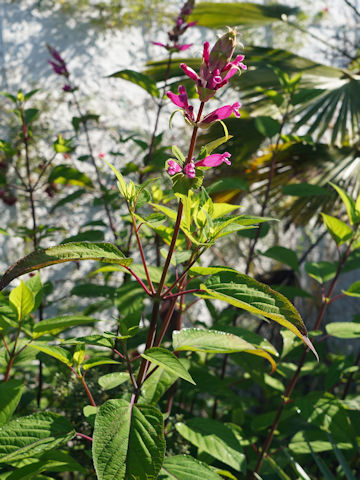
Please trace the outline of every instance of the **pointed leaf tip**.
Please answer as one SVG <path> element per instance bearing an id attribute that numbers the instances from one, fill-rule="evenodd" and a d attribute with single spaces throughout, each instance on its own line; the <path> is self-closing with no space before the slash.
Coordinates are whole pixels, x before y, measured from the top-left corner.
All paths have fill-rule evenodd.
<path id="1" fill-rule="evenodd" d="M 314 354 L 316 358 L 318 363 L 319 363 L 319 357 L 316 351 L 316 350 L 313 345 L 309 338 L 305 335 L 303 335 L 302 338 L 303 341 L 313 353 Z"/>

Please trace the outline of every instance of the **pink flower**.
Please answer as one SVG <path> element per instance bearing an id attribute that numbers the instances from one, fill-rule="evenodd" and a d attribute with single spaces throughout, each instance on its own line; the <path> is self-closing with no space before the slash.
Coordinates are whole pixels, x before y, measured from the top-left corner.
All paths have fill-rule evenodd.
<path id="1" fill-rule="evenodd" d="M 241 69 L 245 70 L 247 67 L 242 62 L 244 55 L 238 55 L 231 61 L 235 46 L 236 38 L 236 31 L 230 30 L 217 41 L 211 51 L 208 42 L 204 42 L 203 57 L 199 72 L 198 74 L 184 63 L 181 64 L 180 67 L 188 77 L 195 81 L 197 85 L 197 90 L 201 101 L 205 102 L 214 96 L 217 90 L 228 83 L 229 79 L 237 73 Z"/>
<path id="2" fill-rule="evenodd" d="M 226 105 L 217 109 L 204 117 L 199 124 L 200 127 L 207 127 L 213 124 L 214 122 L 226 119 L 227 118 L 234 113 L 236 117 L 240 117 L 239 109 L 241 105 L 238 101 L 232 105 Z"/>
<path id="3" fill-rule="evenodd" d="M 231 156 L 231 154 L 227 152 L 223 153 L 225 154 L 212 154 L 197 162 L 196 161 L 195 167 L 216 167 L 224 163 L 231 165 L 231 163 L 229 159 Z"/>
<path id="4" fill-rule="evenodd" d="M 182 169 L 180 165 L 176 162 L 173 160 L 168 160 L 167 165 L 167 171 L 170 176 L 174 175 L 182 171 Z"/>
<path id="5" fill-rule="evenodd" d="M 193 106 L 192 108 L 192 106 L 188 104 L 188 99 L 186 89 L 184 86 L 181 85 L 178 87 L 179 95 L 177 95 L 172 92 L 167 92 L 166 94 L 174 104 L 178 106 L 183 109 L 185 118 L 187 118 L 190 122 L 194 122 Z"/>
<path id="6" fill-rule="evenodd" d="M 196 174 L 196 167 L 216 167 L 224 163 L 231 165 L 229 158 L 231 157 L 231 153 L 226 152 L 222 154 L 214 154 L 210 155 L 199 161 L 195 163 L 193 159 L 182 168 L 177 162 L 171 159 L 167 163 L 167 171 L 170 176 L 174 175 L 181 172 L 188 176 L 190 178 L 195 178 Z"/>
<path id="7" fill-rule="evenodd" d="M 166 44 L 164 44 L 160 42 L 156 42 L 152 41 L 151 43 L 154 45 L 160 46 L 164 48 L 169 51 L 178 51 L 178 52 L 187 50 L 188 49 L 193 45 L 191 44 L 177 44 L 177 43 L 172 45 Z"/>
<path id="8" fill-rule="evenodd" d="M 184 170 L 185 174 L 190 178 L 195 178 L 196 175 L 195 170 L 195 165 L 193 160 L 192 160 L 187 164 L 185 165 Z"/>

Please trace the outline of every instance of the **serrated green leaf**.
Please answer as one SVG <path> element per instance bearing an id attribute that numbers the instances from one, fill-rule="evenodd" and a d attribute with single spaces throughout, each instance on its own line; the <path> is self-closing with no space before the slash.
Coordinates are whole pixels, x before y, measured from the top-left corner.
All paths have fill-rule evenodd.
<path id="1" fill-rule="evenodd" d="M 185 380 L 195 385 L 195 383 L 191 376 L 181 362 L 173 353 L 166 349 L 161 347 L 154 347 L 145 351 L 141 356 L 152 363 L 159 366 Z"/>
<path id="2" fill-rule="evenodd" d="M 313 278 L 318 282 L 322 284 L 332 279 L 336 274 L 337 269 L 337 265 L 329 262 L 322 261 L 320 262 L 307 262 L 305 265 L 305 270 L 308 275 Z"/>
<path id="3" fill-rule="evenodd" d="M 57 448 L 71 439 L 76 434 L 71 424 L 63 416 L 50 412 L 41 412 L 14 420 L 0 428 L 0 463 L 6 463 L 21 460 L 28 457 L 37 456 L 45 451 Z"/>
<path id="4" fill-rule="evenodd" d="M 104 391 L 109 390 L 117 387 L 123 383 L 129 380 L 130 377 L 128 372 L 114 372 L 112 373 L 106 374 L 100 377 L 98 380 L 99 385 L 101 386 Z"/>
<path id="5" fill-rule="evenodd" d="M 160 97 L 160 92 L 155 83 L 150 77 L 142 73 L 132 70 L 126 69 L 114 73 L 108 76 L 111 77 L 120 78 L 128 81 L 132 83 L 137 85 L 147 91 L 151 96 L 156 97 Z"/>
<path id="6" fill-rule="evenodd" d="M 165 447 L 163 428 L 163 418 L 161 412 L 153 406 L 133 406 L 125 400 L 108 400 L 99 409 L 96 417 L 93 438 L 93 458 L 98 480 L 124 480 L 130 478 L 134 480 L 156 480 L 163 462 Z"/>
<path id="7" fill-rule="evenodd" d="M 88 176 L 76 169 L 72 167 L 65 165 L 58 165 L 52 170 L 48 178 L 48 182 L 51 183 L 67 184 L 79 186 L 84 187 L 88 187 L 93 188 L 93 184 L 91 180 Z"/>
<path id="8" fill-rule="evenodd" d="M 292 331 L 296 335 L 311 349 L 317 358 L 317 354 L 307 336 L 307 330 L 298 312 L 287 298 L 263 284 L 245 275 L 231 272 L 224 272 L 215 275 L 200 287 L 205 293 L 195 295 L 205 298 L 211 298 L 225 301 L 230 304 L 255 314 L 264 316 L 273 320 Z"/>
<path id="9" fill-rule="evenodd" d="M 168 390 L 173 383 L 178 379 L 178 375 L 169 372 L 162 368 L 157 368 L 152 375 L 147 378 L 142 387 L 141 395 L 139 399 L 139 404 L 149 404 L 156 405 L 160 399 Z"/>
<path id="10" fill-rule="evenodd" d="M 270 139 L 278 133 L 279 133 L 281 126 L 281 124 L 276 120 L 271 117 L 265 116 L 257 116 L 255 119 L 255 125 L 258 131 L 265 137 L 266 137 Z"/>
<path id="11" fill-rule="evenodd" d="M 173 332 L 173 345 L 174 351 L 195 351 L 209 353 L 223 353 L 227 354 L 241 352 L 247 353 L 262 357 L 268 360 L 272 367 L 273 372 L 276 368 L 276 364 L 271 356 L 265 351 L 256 347 L 238 336 L 229 333 L 213 330 L 207 330 L 191 328 Z"/>
<path id="12" fill-rule="evenodd" d="M 67 316 L 56 317 L 44 320 L 34 325 L 33 330 L 33 338 L 36 339 L 44 335 L 56 335 L 61 332 L 69 328 L 77 326 L 89 325 L 99 320 L 92 318 L 82 315 L 71 315 Z"/>
<path id="13" fill-rule="evenodd" d="M 66 350 L 58 346 L 47 345 L 44 341 L 44 343 L 36 342 L 31 342 L 28 346 L 32 348 L 40 351 L 60 361 L 68 366 L 71 366 L 73 362 L 71 354 Z"/>
<path id="14" fill-rule="evenodd" d="M 343 293 L 348 296 L 358 297 L 359 299 L 360 295 L 360 281 L 356 281 L 358 282 L 354 282 L 346 291 L 342 290 Z"/>
<path id="15" fill-rule="evenodd" d="M 5 382 L 0 383 L 0 427 L 7 423 L 10 419 L 16 408 L 21 398 L 24 389 L 24 385 L 22 381 L 12 379 Z"/>
<path id="16" fill-rule="evenodd" d="M 207 418 L 193 418 L 185 423 L 177 423 L 175 426 L 176 430 L 187 440 L 200 449 L 213 457 L 230 466 L 239 472 L 245 472 L 246 468 L 246 461 L 240 441 L 235 435 L 231 428 L 221 422 Z"/>
<path id="17" fill-rule="evenodd" d="M 208 480 L 222 480 L 220 476 L 206 464 L 188 455 L 177 455 L 175 456 L 167 457 L 164 461 L 158 480 L 199 480 L 200 478 Z"/>
<path id="18" fill-rule="evenodd" d="M 124 256 L 117 247 L 109 243 L 92 243 L 85 242 L 81 243 L 71 243 L 64 245 L 57 246 L 46 249 L 39 249 L 22 258 L 8 269 L 0 280 L 0 291 L 14 279 L 25 274 L 48 266 L 70 261 L 89 260 L 95 260 L 106 263 L 113 263 L 123 265 L 128 265 L 133 261 Z"/>
<path id="19" fill-rule="evenodd" d="M 261 255 L 274 259 L 284 264 L 289 266 L 297 272 L 299 269 L 298 261 L 296 253 L 292 250 L 288 248 L 280 246 L 274 246 L 263 252 L 261 252 Z"/>
<path id="20" fill-rule="evenodd" d="M 22 280 L 20 285 L 11 291 L 9 296 L 9 300 L 11 304 L 15 306 L 18 316 L 18 321 L 21 321 L 25 317 L 32 312 L 33 308 L 34 308 L 35 302 L 34 296 L 32 292 L 26 285 Z"/>
<path id="21" fill-rule="evenodd" d="M 328 334 L 337 338 L 350 339 L 356 338 L 360 338 L 360 323 L 350 322 L 333 322 L 326 325 L 326 330 Z"/>
<path id="22" fill-rule="evenodd" d="M 359 222 L 360 218 L 360 215 L 357 214 L 354 200 L 340 187 L 330 182 L 330 184 L 337 192 L 341 198 L 346 208 L 350 224 L 353 225 Z"/>
<path id="23" fill-rule="evenodd" d="M 328 231 L 338 246 L 339 246 L 349 240 L 353 236 L 353 232 L 350 226 L 343 222 L 337 218 L 326 214 L 325 213 L 321 213 L 326 227 Z"/>

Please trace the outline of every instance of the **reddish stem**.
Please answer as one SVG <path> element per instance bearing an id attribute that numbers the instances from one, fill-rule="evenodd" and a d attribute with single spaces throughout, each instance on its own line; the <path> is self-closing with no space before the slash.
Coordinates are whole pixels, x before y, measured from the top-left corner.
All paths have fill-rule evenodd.
<path id="1" fill-rule="evenodd" d="M 87 435 L 83 434 L 79 432 L 76 432 L 76 436 L 83 438 L 91 442 L 93 442 L 93 438 Z"/>
<path id="2" fill-rule="evenodd" d="M 135 219 L 131 211 L 130 215 L 131 214 L 133 229 L 135 233 L 138 246 L 145 273 L 150 290 L 152 294 L 155 294 L 155 290 L 152 283 L 148 270 L 146 261 L 141 241 L 138 232 Z"/>
<path id="3" fill-rule="evenodd" d="M 175 297 L 182 296 L 188 294 L 198 292 L 196 293 L 200 293 L 204 291 L 200 289 L 191 289 L 189 290 L 185 290 L 175 293 L 176 294 L 171 294 L 165 297 L 162 298 L 165 300 L 170 299 Z"/>

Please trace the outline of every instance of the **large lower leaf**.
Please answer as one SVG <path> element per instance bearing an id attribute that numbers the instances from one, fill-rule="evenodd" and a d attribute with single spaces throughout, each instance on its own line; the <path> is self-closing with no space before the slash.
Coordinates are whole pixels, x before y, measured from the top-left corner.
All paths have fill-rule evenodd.
<path id="1" fill-rule="evenodd" d="M 175 425 L 178 432 L 186 439 L 203 451 L 238 471 L 244 472 L 246 465 L 245 456 L 239 440 L 231 428 L 223 423 L 207 418 L 194 418 L 184 423 L 179 422 Z"/>
<path id="2" fill-rule="evenodd" d="M 4 426 L 0 430 L 0 463 L 22 460 L 24 458 L 37 456 L 43 452 L 49 450 L 56 448 L 70 440 L 75 434 L 73 427 L 65 418 L 57 414 L 50 412 L 41 412 L 14 420 Z"/>
<path id="3" fill-rule="evenodd" d="M 95 243 L 84 242 L 80 243 L 70 243 L 45 249 L 39 249 L 22 258 L 8 269 L 0 280 L 0 291 L 14 279 L 25 274 L 48 266 L 70 261 L 89 260 L 95 260 L 103 262 L 120 264 L 121 265 L 129 265 L 133 260 L 127 258 L 119 251 L 117 247 L 110 243 Z"/>
<path id="4" fill-rule="evenodd" d="M 93 439 L 93 458 L 98 480 L 156 480 L 163 462 L 165 447 L 163 428 L 163 418 L 161 412 L 153 406 L 135 406 L 124 400 L 109 400 L 100 407 L 96 418 Z"/>
<path id="5" fill-rule="evenodd" d="M 22 381 L 16 380 L 10 380 L 0 384 L 0 426 L 1 426 L 8 422 L 16 408 L 20 400 L 23 390 L 24 386 Z"/>
<path id="6" fill-rule="evenodd" d="M 260 315 L 275 321 L 281 325 L 287 328 L 304 341 L 305 344 L 317 355 L 315 350 L 307 336 L 307 330 L 298 312 L 288 299 L 268 286 L 259 282 L 244 274 L 229 272 L 222 272 L 208 279 L 206 283 L 200 286 L 205 293 L 197 295 L 203 298 L 222 300 L 230 304 L 255 314 Z"/>
<path id="7" fill-rule="evenodd" d="M 227 354 L 240 352 L 244 352 L 263 357 L 267 359 L 271 363 L 273 372 L 276 368 L 276 364 L 271 356 L 265 351 L 256 347 L 242 338 L 230 333 L 213 330 L 209 330 L 192 328 L 191 328 L 173 332 L 173 347 L 175 351 L 196 351 L 210 353 L 222 353 Z"/>
<path id="8" fill-rule="evenodd" d="M 163 466 L 160 473 L 159 480 L 199 480 L 200 478 L 205 480 L 221 480 L 221 477 L 206 464 L 188 455 L 176 455 L 165 459 Z"/>

